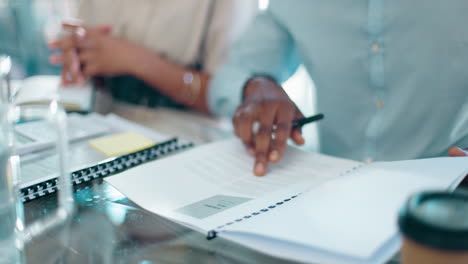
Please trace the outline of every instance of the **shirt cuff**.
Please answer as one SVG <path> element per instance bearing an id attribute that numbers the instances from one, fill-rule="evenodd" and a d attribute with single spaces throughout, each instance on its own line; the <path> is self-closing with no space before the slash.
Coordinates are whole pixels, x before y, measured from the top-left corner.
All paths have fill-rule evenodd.
<path id="1" fill-rule="evenodd" d="M 243 88 L 247 80 L 254 74 L 249 71 L 244 70 L 239 67 L 234 67 L 225 65 L 221 70 L 214 75 L 210 83 L 208 95 L 208 102 L 210 110 L 214 115 L 229 117 L 233 117 L 237 108 L 242 102 Z"/>

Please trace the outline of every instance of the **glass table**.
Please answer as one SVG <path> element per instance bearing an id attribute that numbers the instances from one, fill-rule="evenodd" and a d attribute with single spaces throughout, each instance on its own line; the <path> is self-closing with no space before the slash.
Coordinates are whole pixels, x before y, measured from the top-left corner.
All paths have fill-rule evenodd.
<path id="1" fill-rule="evenodd" d="M 146 211 L 133 203 L 102 179 L 97 179 L 75 189 L 77 212 L 69 223 L 37 239 L 28 245 L 25 250 L 28 263 L 71 263 L 137 263 L 141 264 L 160 263 L 293 263 L 286 260 L 274 258 L 220 238 L 208 241 L 204 235 Z M 112 111 L 126 118 L 164 133 L 187 138 L 199 144 L 225 137 L 232 133 L 223 121 L 208 118 L 197 114 L 160 109 L 152 110 L 140 107 L 122 105 Z M 56 207 L 56 197 L 50 195 L 25 203 L 25 216 L 27 222 L 48 213 Z M 398 256 L 387 263 L 398 263 Z"/>

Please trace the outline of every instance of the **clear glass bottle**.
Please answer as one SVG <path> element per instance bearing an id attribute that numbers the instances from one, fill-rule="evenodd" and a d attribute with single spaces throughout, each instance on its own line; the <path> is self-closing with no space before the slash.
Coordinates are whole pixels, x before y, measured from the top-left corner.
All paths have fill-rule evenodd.
<path id="1" fill-rule="evenodd" d="M 72 192 L 71 177 L 68 171 L 66 156 L 68 145 L 66 134 L 66 114 L 56 101 L 39 105 L 15 106 L 14 101 L 14 96 L 10 89 L 9 77 L 11 62 L 7 56 L 0 56 L 0 177 L 0 263 L 25 263 L 26 261 L 22 253 L 25 244 L 42 234 L 66 222 L 74 212 L 74 206 Z M 22 202 L 18 199 L 20 174 L 19 163 L 21 158 L 16 151 L 14 124 L 20 121 L 37 120 L 44 119 L 50 126 L 50 133 L 56 134 L 56 147 L 59 167 L 58 194 L 58 208 L 52 213 L 38 220 L 25 227 L 24 222 Z"/>

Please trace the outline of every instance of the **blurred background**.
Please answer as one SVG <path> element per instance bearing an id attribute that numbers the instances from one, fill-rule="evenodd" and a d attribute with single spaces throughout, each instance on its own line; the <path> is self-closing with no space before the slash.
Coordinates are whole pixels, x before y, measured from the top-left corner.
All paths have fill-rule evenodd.
<path id="1" fill-rule="evenodd" d="M 5 54 L 11 56 L 13 61 L 13 67 L 12 78 L 18 80 L 37 75 L 60 75 L 60 67 L 54 66 L 50 64 L 48 58 L 51 53 L 47 46 L 47 42 L 57 38 L 60 34 L 61 30 L 61 21 L 75 17 L 80 5 L 81 0 L 0 0 L 0 54 Z M 315 99 L 313 82 L 304 68 L 300 67 L 294 76 L 283 85 L 290 96 L 300 108 L 306 116 L 315 113 L 314 101 Z M 314 149 L 317 147 L 316 133 L 316 127 L 312 125 L 305 128 L 306 142 L 308 147 Z M 268 8 L 269 0 L 258 0 L 259 10 L 264 10 Z"/>
<path id="2" fill-rule="evenodd" d="M 60 31 L 60 23 L 62 18 L 72 16 L 73 2 L 77 6 L 80 1 L 46 0 L 0 0 L 0 53 L 11 56 L 14 65 L 13 76 L 14 79 L 22 79 L 29 76 L 51 74 L 60 74 L 60 68 L 51 65 L 48 61 L 48 56 L 51 54 L 47 47 L 47 41 L 57 37 Z"/>

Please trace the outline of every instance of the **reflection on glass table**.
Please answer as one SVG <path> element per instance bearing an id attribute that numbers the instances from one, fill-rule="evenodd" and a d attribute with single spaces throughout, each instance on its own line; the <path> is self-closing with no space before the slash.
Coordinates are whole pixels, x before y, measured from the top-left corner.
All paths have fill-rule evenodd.
<path id="1" fill-rule="evenodd" d="M 76 190 L 77 212 L 72 221 L 65 226 L 45 235 L 29 245 L 26 251 L 30 263 L 221 263 L 249 263 L 253 261 L 259 263 L 284 263 L 284 260 L 277 260 L 223 240 L 213 241 L 207 241 L 204 235 L 152 214 L 140 209 L 105 182 L 99 180 L 93 183 Z M 26 217 L 28 221 L 48 213 L 55 208 L 56 201 L 54 196 L 48 196 L 26 203 Z M 60 243 L 60 237 L 66 234 L 70 237 L 67 247 Z"/>

